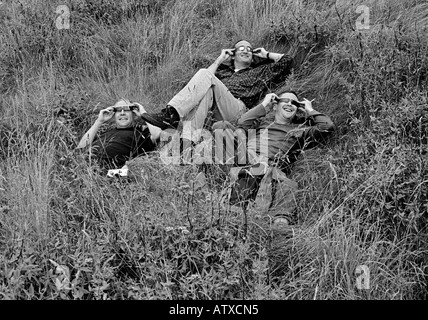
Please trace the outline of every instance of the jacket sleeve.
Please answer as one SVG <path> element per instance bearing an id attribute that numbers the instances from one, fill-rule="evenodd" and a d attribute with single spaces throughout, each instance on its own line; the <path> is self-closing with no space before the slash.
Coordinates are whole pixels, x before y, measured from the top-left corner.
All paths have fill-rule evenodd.
<path id="1" fill-rule="evenodd" d="M 334 123 L 332 121 L 329 117 L 315 110 L 308 114 L 308 119 L 309 125 L 301 128 L 297 128 L 292 135 L 297 139 L 288 150 L 283 150 L 276 155 L 273 161 L 288 173 L 290 169 L 290 165 L 296 161 L 303 150 L 312 148 L 324 142 L 331 134 L 335 129 Z"/>
<path id="2" fill-rule="evenodd" d="M 311 148 L 320 143 L 324 143 L 325 141 L 331 134 L 335 130 L 335 126 L 331 119 L 327 116 L 319 112 L 314 110 L 308 114 L 309 121 L 313 124 L 306 128 L 303 135 L 304 142 L 304 146 L 300 146 L 306 149 Z"/>
<path id="3" fill-rule="evenodd" d="M 253 128 L 257 128 L 258 125 L 260 121 L 260 118 L 264 117 L 266 115 L 266 111 L 262 104 L 260 104 L 255 107 L 249 110 L 244 114 L 242 115 L 238 121 L 237 126 L 246 130 Z"/>

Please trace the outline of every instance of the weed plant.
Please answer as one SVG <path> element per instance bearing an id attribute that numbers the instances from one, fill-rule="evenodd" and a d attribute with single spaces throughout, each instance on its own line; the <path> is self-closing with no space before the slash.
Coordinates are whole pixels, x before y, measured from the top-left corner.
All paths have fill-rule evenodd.
<path id="1" fill-rule="evenodd" d="M 23 1 L 3 1 L 0 7 L 0 293 L 3 299 L 427 299 L 428 128 L 427 101 L 427 3 L 415 0 L 365 1 L 370 11 L 369 29 L 357 29 L 355 23 L 360 16 L 353 1 L 214 0 L 171 0 L 127 1 L 69 0 L 65 2 Z M 269 220 L 250 210 L 245 215 L 222 205 L 228 185 L 227 168 L 213 165 L 205 168 L 208 187 L 198 184 L 201 168 L 195 165 L 175 166 L 162 164 L 157 153 L 131 161 L 132 180 L 111 179 L 104 176 L 85 151 L 76 151 L 77 142 L 94 121 L 99 110 L 123 97 L 142 103 L 150 111 L 160 110 L 199 68 L 207 67 L 223 49 L 244 38 L 271 51 L 293 54 L 297 62 L 295 72 L 277 90 L 294 89 L 302 96 L 315 99 L 314 108 L 329 115 L 337 125 L 337 131 L 327 145 L 304 153 L 289 176 L 299 183 L 298 204 L 292 236 L 279 236 L 272 233 Z M 66 4 L 71 10 L 70 29 L 56 29 L 56 6 Z M 357 268 L 363 264 L 370 270 L 369 289 L 357 288 Z"/>

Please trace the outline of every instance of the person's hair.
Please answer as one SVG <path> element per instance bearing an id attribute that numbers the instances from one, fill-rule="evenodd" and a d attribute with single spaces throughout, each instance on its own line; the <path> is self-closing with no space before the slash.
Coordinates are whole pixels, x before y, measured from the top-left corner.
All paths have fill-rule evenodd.
<path id="1" fill-rule="evenodd" d="M 115 104 L 116 106 L 119 102 L 123 102 L 122 101 L 129 105 L 133 103 L 129 100 L 121 97 Z"/>
<path id="2" fill-rule="evenodd" d="M 286 93 L 290 93 L 296 96 L 297 100 L 299 100 L 299 96 L 296 91 L 292 90 L 285 90 L 283 91 L 277 95 L 280 96 Z"/>
<path id="3" fill-rule="evenodd" d="M 245 41 L 250 43 L 251 45 L 251 41 L 244 39 L 240 39 L 238 40 L 234 43 L 233 48 L 235 48 L 238 43 L 242 41 Z"/>

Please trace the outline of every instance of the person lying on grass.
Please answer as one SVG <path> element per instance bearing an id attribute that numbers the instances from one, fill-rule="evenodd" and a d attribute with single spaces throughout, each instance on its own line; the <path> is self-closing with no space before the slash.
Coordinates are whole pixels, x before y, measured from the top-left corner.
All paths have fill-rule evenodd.
<path id="1" fill-rule="evenodd" d="M 247 162 L 253 166 L 248 168 L 236 167 L 231 170 L 232 180 L 236 181 L 233 187 L 230 200 L 231 204 L 244 202 L 245 206 L 250 198 L 254 200 L 273 218 L 274 228 L 279 229 L 288 224 L 295 206 L 294 193 L 297 189 L 297 183 L 286 177 L 285 172 L 289 172 L 291 164 L 295 162 L 302 151 L 316 146 L 323 142 L 334 130 L 334 124 L 329 117 L 313 109 L 312 102 L 306 99 L 299 101 L 296 93 L 291 91 L 277 95 L 273 93 L 267 94 L 264 100 L 258 105 L 243 115 L 238 121 L 236 130 L 231 124 L 224 121 L 215 123 L 214 130 L 235 129 L 232 137 L 231 130 L 225 130 L 227 139 L 233 139 L 237 136 L 248 133 L 249 129 L 256 129 L 255 134 L 247 138 Z M 303 112 L 306 118 L 304 123 L 299 124 L 297 115 L 298 111 Z M 274 114 L 273 122 L 265 117 L 273 108 Z"/>
<path id="2" fill-rule="evenodd" d="M 262 48 L 255 49 L 250 42 L 241 39 L 231 49 L 223 49 L 219 57 L 206 69 L 199 70 L 182 90 L 177 93 L 160 113 L 146 113 L 141 116 L 145 121 L 162 129 L 177 129 L 181 119 L 191 126 L 188 130 L 184 130 L 183 135 L 184 139 L 193 139 L 194 143 L 200 138 L 195 135 L 190 136 L 190 131 L 194 133 L 203 128 L 207 118 L 215 121 L 224 120 L 235 124 L 240 116 L 260 101 L 270 89 L 284 81 L 291 72 L 294 62 L 290 56 L 284 54 L 269 52 Z M 208 116 L 209 112 L 213 114 Z"/>
<path id="3" fill-rule="evenodd" d="M 121 99 L 114 105 L 101 110 L 95 122 L 87 132 L 82 137 L 77 147 L 78 149 L 85 148 L 89 146 L 101 165 L 105 169 L 117 169 L 125 165 L 126 161 L 138 156 L 155 150 L 157 142 L 161 133 L 161 129 L 149 124 L 145 126 L 137 123 L 142 114 L 146 112 L 143 106 L 137 103 L 132 103 L 125 99 Z M 100 134 L 97 133 L 102 125 L 114 119 L 115 127 L 108 130 Z"/>
<path id="4" fill-rule="evenodd" d="M 216 122 L 212 126 L 216 144 L 214 148 L 210 147 L 212 140 L 203 140 L 198 144 L 186 143 L 190 147 L 183 149 L 183 157 L 190 158 L 199 162 L 201 153 L 205 155 L 213 149 L 215 153 L 214 162 L 220 164 L 231 164 L 235 166 L 230 169 L 232 188 L 229 201 L 232 205 L 237 204 L 245 208 L 253 199 L 259 207 L 260 213 L 267 213 L 274 219 L 273 229 L 281 229 L 288 224 L 293 211 L 296 207 L 294 193 L 297 189 L 297 183 L 286 177 L 291 165 L 295 162 L 302 151 L 316 146 L 323 142 L 335 129 L 332 120 L 327 116 L 313 109 L 312 102 L 306 99 L 300 101 L 294 92 L 289 91 L 278 95 L 271 93 L 267 94 L 261 103 L 248 111 L 239 118 L 236 126 L 227 121 Z M 179 141 L 181 145 L 186 145 L 183 137 L 172 141 L 163 148 L 170 149 L 177 146 L 170 145 Z M 274 110 L 274 118 L 270 119 L 265 116 Z M 228 148 L 231 144 L 234 149 L 228 155 Z M 303 113 L 304 117 L 296 116 L 299 110 Z"/>

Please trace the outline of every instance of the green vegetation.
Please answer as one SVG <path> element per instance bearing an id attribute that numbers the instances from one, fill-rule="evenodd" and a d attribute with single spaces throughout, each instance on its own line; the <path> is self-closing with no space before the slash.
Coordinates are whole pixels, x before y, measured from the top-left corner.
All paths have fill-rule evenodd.
<path id="1" fill-rule="evenodd" d="M 428 72 L 427 4 L 416 0 L 364 1 L 370 11 L 369 30 L 356 30 L 356 1 L 212 0 L 167 0 L 127 1 L 73 0 L 52 2 L 28 0 L 24 1 L 4 1 L 0 6 L 0 285 L 0 297 L 6 299 L 427 299 L 428 130 L 427 97 Z M 219 203 L 228 181 L 221 168 L 211 167 L 208 177 L 211 189 L 200 188 L 192 183 L 198 172 L 197 166 L 164 166 L 155 155 L 136 160 L 137 182 L 110 180 L 98 174 L 99 168 L 87 160 L 87 154 L 74 150 L 81 136 L 94 120 L 99 110 L 123 97 L 140 102 L 151 110 L 159 110 L 181 88 L 198 68 L 208 66 L 223 49 L 242 37 L 273 52 L 294 54 L 301 65 L 284 85 L 315 101 L 313 107 L 331 116 L 339 129 L 326 147 L 306 152 L 295 166 L 291 176 L 299 185 L 296 233 L 290 238 L 273 236 L 267 220 L 248 213 L 247 238 L 243 238 L 243 217 L 222 207 Z M 71 29 L 56 29 L 56 6 L 66 4 L 70 9 Z M 356 267 L 366 265 L 370 271 L 370 290 L 356 288 Z"/>

